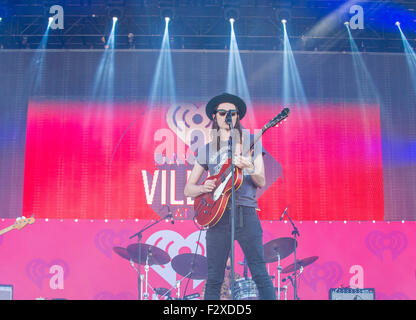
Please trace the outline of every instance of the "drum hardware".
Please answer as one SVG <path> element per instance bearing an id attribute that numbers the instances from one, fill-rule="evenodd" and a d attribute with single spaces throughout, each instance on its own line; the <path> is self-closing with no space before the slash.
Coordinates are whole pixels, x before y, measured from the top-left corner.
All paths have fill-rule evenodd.
<path id="1" fill-rule="evenodd" d="M 287 300 L 287 292 L 288 286 L 286 285 L 285 284 L 282 288 L 282 289 L 284 292 L 284 300 Z"/>
<path id="2" fill-rule="evenodd" d="M 243 277 L 246 279 L 248 279 L 248 267 L 247 262 L 245 256 L 243 262 L 239 262 L 238 264 L 244 266 Z"/>
<path id="3" fill-rule="evenodd" d="M 169 290 L 165 288 L 161 287 L 159 288 L 155 288 L 154 291 L 156 294 L 162 297 L 166 297 L 168 301 L 169 300 L 173 300 L 170 294 L 170 293 L 172 289 Z"/>
<path id="4" fill-rule="evenodd" d="M 294 237 L 294 249 L 293 247 L 294 255 L 294 269 L 297 270 L 297 260 L 296 253 L 297 241 L 297 237 L 300 236 L 299 232 L 296 226 L 295 225 L 287 212 L 287 209 L 289 208 L 286 208 L 283 213 L 280 219 L 281 221 L 283 218 L 285 214 L 288 218 L 293 228 L 292 234 Z M 297 291 L 297 277 L 295 277 L 294 282 L 294 300 L 298 300 Z"/>
<path id="5" fill-rule="evenodd" d="M 207 278 L 208 270 L 207 258 L 199 254 L 186 253 L 177 256 L 172 259 L 171 265 L 175 272 L 184 277 L 176 283 L 177 293 L 177 299 L 180 299 L 180 288 L 181 282 L 185 279 L 189 279 L 202 280 Z M 184 292 L 186 292 L 186 287 Z"/>
<path id="6" fill-rule="evenodd" d="M 281 289 L 280 284 L 280 280 L 282 269 L 281 264 L 281 260 L 289 256 L 294 250 L 297 245 L 297 243 L 295 239 L 288 237 L 285 237 L 276 239 L 270 241 L 264 245 L 264 255 L 266 263 L 269 263 L 277 261 L 277 274 L 278 272 L 277 279 L 277 299 L 280 300 Z"/>
<path id="7" fill-rule="evenodd" d="M 310 256 L 312 257 L 305 258 L 301 260 L 297 260 L 297 267 L 299 267 L 298 270 L 307 266 L 311 264 L 317 260 L 318 258 L 318 256 Z M 285 273 L 295 272 L 295 264 L 292 264 L 285 268 L 284 268 L 282 272 Z"/>
<path id="8" fill-rule="evenodd" d="M 299 269 L 299 273 L 294 272 L 293 274 L 286 277 L 287 278 L 282 279 L 282 282 L 284 282 L 288 280 L 290 280 L 293 287 L 294 289 L 296 284 L 296 279 L 299 278 L 304 269 L 304 268 L 302 265 Z M 297 300 L 299 300 L 299 298 L 297 295 Z M 286 297 L 286 293 L 285 291 L 285 295 Z M 293 279 L 292 277 L 293 275 Z M 286 287 L 287 289 L 287 286 Z"/>
<path id="9" fill-rule="evenodd" d="M 180 292 L 181 282 L 186 279 L 188 278 L 192 278 L 192 271 L 191 271 L 181 279 L 176 282 L 174 286 L 172 286 L 169 290 L 164 288 L 157 288 L 160 289 L 164 289 L 166 290 L 162 293 L 162 290 L 158 290 L 161 294 L 157 293 L 162 297 L 168 297 L 168 300 L 172 300 L 172 298 L 170 295 L 171 292 L 175 287 L 177 291 L 175 300 L 183 300 L 190 299 L 187 297 L 193 298 L 195 294 L 190 294 L 192 295 L 185 296 L 181 299 L 180 295 L 181 293 Z M 176 270 L 175 271 L 178 273 Z"/>
<path id="10" fill-rule="evenodd" d="M 141 281 L 142 283 L 141 272 L 141 265 L 143 262 L 142 250 L 142 246 L 146 246 L 141 243 L 142 237 L 143 232 L 155 225 L 161 221 L 170 218 L 173 222 L 173 216 L 168 206 L 168 213 L 165 217 L 155 221 L 155 222 L 129 237 L 131 239 L 137 236 L 138 240 L 138 243 L 127 246 L 127 250 L 131 256 L 137 255 L 139 267 L 138 286 L 138 299 L 140 300 L 142 297 L 142 288 Z M 149 248 L 146 248 L 147 250 L 146 256 L 144 260 L 146 261 L 145 269 L 146 275 L 146 290 L 147 290 L 147 273 L 149 269 L 149 265 L 155 264 L 159 265 L 169 263 L 170 259 L 169 255 L 165 252 L 157 247 L 151 246 L 153 248 L 150 250 L 151 256 L 149 260 Z M 159 254 L 154 254 L 155 252 L 152 253 L 154 247 Z M 147 291 L 145 297 L 148 297 L 148 293 Z M 160 253 L 163 252 L 163 254 Z"/>
<path id="11" fill-rule="evenodd" d="M 290 280 L 293 287 L 295 288 L 295 285 L 297 285 L 297 281 L 304 270 L 305 267 L 311 264 L 317 260 L 319 256 L 310 256 L 312 257 L 305 258 L 301 260 L 297 260 L 296 263 L 294 263 L 288 266 L 281 271 L 284 273 L 293 273 L 282 280 L 282 282 L 284 282 L 288 280 Z M 299 300 L 299 298 L 297 295 L 297 300 Z M 295 269 L 295 264 L 296 266 L 297 269 Z"/>

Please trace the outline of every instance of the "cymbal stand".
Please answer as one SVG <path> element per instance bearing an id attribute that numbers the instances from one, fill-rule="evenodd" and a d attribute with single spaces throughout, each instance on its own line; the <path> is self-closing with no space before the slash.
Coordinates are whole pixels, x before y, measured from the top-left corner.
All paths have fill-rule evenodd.
<path id="1" fill-rule="evenodd" d="M 148 291 L 148 281 L 149 263 L 149 255 L 150 257 L 152 256 L 151 249 L 150 247 L 148 250 L 148 253 L 146 257 L 146 263 L 144 268 L 145 272 L 145 293 L 143 294 L 144 300 L 148 300 L 149 296 Z"/>
<path id="2" fill-rule="evenodd" d="M 143 300 L 143 297 L 145 294 L 143 294 L 143 284 L 145 277 L 143 274 L 140 274 L 140 291 L 141 297 L 140 295 L 140 300 Z M 135 271 L 139 274 L 139 270 L 135 267 L 134 262 L 131 258 L 130 260 L 130 264 Z M 146 281 L 146 292 L 147 294 L 147 286 L 149 286 L 152 291 L 155 292 L 152 286 Z"/>
<path id="3" fill-rule="evenodd" d="M 169 218 L 173 219 L 172 213 L 168 213 L 164 218 L 161 218 L 150 225 L 144 228 L 138 232 L 128 238 L 131 239 L 137 236 L 138 238 L 139 250 L 138 254 L 139 258 L 138 287 L 139 292 L 138 293 L 138 299 L 141 300 L 142 298 L 142 290 L 141 263 L 141 245 L 142 235 L 144 231 L 150 228 L 155 225 L 161 221 L 166 219 Z M 147 267 L 148 265 L 146 261 Z M 146 277 L 146 281 L 147 283 L 147 279 Z M 148 269 L 147 272 L 145 269 L 146 273 L 147 273 Z"/>
<path id="4" fill-rule="evenodd" d="M 161 297 L 163 297 L 167 295 L 169 293 L 175 288 L 177 288 L 177 296 L 179 300 L 180 298 L 180 285 L 182 281 L 190 276 L 193 272 L 192 269 L 186 276 L 176 282 L 176 284 L 169 289 L 165 294 L 161 295 Z"/>
<path id="5" fill-rule="evenodd" d="M 176 285 L 177 291 L 177 299 L 180 300 L 180 281 L 177 281 Z"/>
<path id="6" fill-rule="evenodd" d="M 280 263 L 280 254 L 277 249 L 274 249 L 276 253 L 276 255 L 278 259 L 277 269 L 278 273 L 277 282 L 277 299 L 280 300 L 281 287 L 280 286 L 280 281 L 282 269 L 282 267 Z"/>
<path id="7" fill-rule="evenodd" d="M 283 291 L 284 289 L 284 300 L 287 300 L 287 292 L 288 286 L 286 285 L 285 284 L 282 288 Z"/>
<path id="8" fill-rule="evenodd" d="M 304 269 L 304 268 L 305 267 L 301 266 L 298 273 L 295 271 L 293 275 L 294 275 L 294 279 L 293 280 L 291 276 L 288 276 L 288 278 L 291 282 L 293 287 L 294 287 L 294 290 L 295 294 L 297 291 L 297 290 L 295 286 L 297 285 L 297 280 L 300 276 Z M 295 296 L 295 298 L 296 300 L 300 300 L 298 296 L 297 297 L 297 293 Z"/>
<path id="9" fill-rule="evenodd" d="M 294 265 L 295 273 L 297 269 L 297 259 L 296 255 L 297 241 L 297 236 L 300 236 L 299 232 L 297 228 L 294 224 L 292 220 L 286 211 L 285 209 L 284 213 L 288 218 L 293 228 L 292 234 L 294 237 L 294 261 L 295 259 Z M 295 277 L 294 281 L 294 300 L 298 300 L 297 291 L 297 277 Z"/>

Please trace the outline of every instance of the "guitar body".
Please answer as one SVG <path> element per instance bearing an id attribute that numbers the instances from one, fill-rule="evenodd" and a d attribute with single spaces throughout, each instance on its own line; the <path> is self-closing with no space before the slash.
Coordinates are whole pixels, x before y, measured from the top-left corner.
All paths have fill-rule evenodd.
<path id="1" fill-rule="evenodd" d="M 203 183 L 208 180 L 217 179 L 215 183 L 216 185 L 213 191 L 209 193 L 205 193 L 195 198 L 194 203 L 195 219 L 198 224 L 206 228 L 212 227 L 217 224 L 222 217 L 224 213 L 231 195 L 232 191 L 231 166 L 231 162 L 229 158 L 228 160 L 222 167 L 219 173 L 216 175 L 208 177 Z M 234 181 L 235 190 L 237 190 L 241 187 L 243 180 L 243 174 L 242 170 L 235 166 Z"/>

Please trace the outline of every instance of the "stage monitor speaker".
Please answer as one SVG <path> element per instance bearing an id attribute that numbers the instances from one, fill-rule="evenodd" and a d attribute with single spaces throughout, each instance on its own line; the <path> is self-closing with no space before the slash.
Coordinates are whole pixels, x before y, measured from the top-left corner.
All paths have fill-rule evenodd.
<path id="1" fill-rule="evenodd" d="M 375 300 L 375 289 L 373 288 L 365 288 L 361 289 L 357 288 L 331 288 L 329 291 L 329 300 Z"/>
<path id="2" fill-rule="evenodd" d="M 13 286 L 11 285 L 1 285 L 0 283 L 0 300 L 12 300 L 13 298 Z"/>

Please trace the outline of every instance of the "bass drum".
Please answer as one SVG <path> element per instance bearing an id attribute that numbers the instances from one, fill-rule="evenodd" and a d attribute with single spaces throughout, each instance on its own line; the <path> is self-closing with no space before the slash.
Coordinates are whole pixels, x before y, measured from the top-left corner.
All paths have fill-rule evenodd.
<path id="1" fill-rule="evenodd" d="M 247 279 L 243 278 L 239 279 L 234 281 L 234 296 L 236 300 L 258 300 L 258 291 L 255 283 L 252 279 L 248 278 Z"/>

